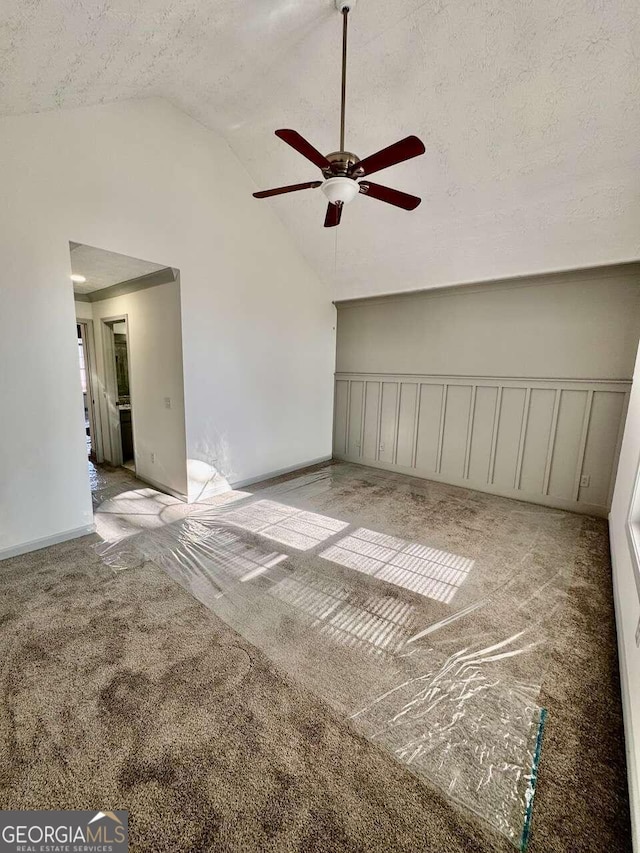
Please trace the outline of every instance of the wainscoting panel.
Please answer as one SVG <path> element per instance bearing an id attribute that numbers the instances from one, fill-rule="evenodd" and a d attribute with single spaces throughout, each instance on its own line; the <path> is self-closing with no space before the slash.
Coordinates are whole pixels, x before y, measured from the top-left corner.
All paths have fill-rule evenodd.
<path id="1" fill-rule="evenodd" d="M 605 516 L 608 511 L 630 388 L 629 381 L 520 379 L 483 377 L 377 375 L 336 373 L 334 439 L 334 457 L 552 506 Z"/>
<path id="2" fill-rule="evenodd" d="M 557 391 L 549 389 L 535 387 L 531 389 L 528 410 L 526 418 L 523 455 L 518 488 L 526 492 L 543 494 L 545 486 L 545 477 L 549 452 Z"/>
<path id="3" fill-rule="evenodd" d="M 334 408 L 334 453 L 337 455 L 346 455 L 347 427 L 349 419 L 348 406 L 349 391 L 350 385 L 349 381 L 338 380 L 335 385 Z"/>
<path id="4" fill-rule="evenodd" d="M 552 455 L 548 494 L 566 500 L 572 500 L 576 488 L 576 479 L 581 473 L 578 469 L 581 439 L 585 421 L 586 409 L 590 392 L 562 389 L 560 393 L 559 410 L 555 433 Z"/>
<path id="5" fill-rule="evenodd" d="M 363 461 L 375 462 L 377 458 L 380 392 L 380 383 L 376 381 L 367 381 L 365 387 L 364 435 L 363 433 L 362 455 Z"/>
<path id="6" fill-rule="evenodd" d="M 364 391 L 365 382 L 361 381 L 353 381 L 350 386 L 349 413 L 347 440 L 347 453 L 351 456 L 359 456 L 361 452 L 361 440 L 363 417 Z"/>
<path id="7" fill-rule="evenodd" d="M 520 449 L 522 445 L 521 437 L 524 421 L 525 402 L 528 404 L 528 389 L 510 387 L 502 388 L 501 399 L 497 424 L 497 434 L 492 483 L 502 489 L 511 489 L 516 487 L 518 472 L 518 460 Z"/>
<path id="8" fill-rule="evenodd" d="M 610 473 L 617 461 L 616 454 L 620 436 L 620 428 L 623 422 L 624 400 L 621 394 L 608 391 L 594 391 L 590 414 L 590 420 L 586 443 L 583 470 L 589 473 L 589 485 L 579 487 L 579 500 L 598 504 L 609 505 L 611 498 L 610 493 L 612 485 Z"/>
<path id="9" fill-rule="evenodd" d="M 398 432 L 396 456 L 396 465 L 403 467 L 411 467 L 413 463 L 413 451 L 415 440 L 415 431 L 417 396 L 418 387 L 417 383 L 402 382 L 400 386 L 400 399 L 398 425 Z"/>
<path id="10" fill-rule="evenodd" d="M 396 430 L 398 418 L 398 382 L 382 382 L 382 399 L 380 415 L 380 442 L 378 452 L 378 461 L 388 464 L 395 464 L 395 450 Z"/>
<path id="11" fill-rule="evenodd" d="M 440 473 L 446 478 L 460 478 L 464 476 L 467 451 L 467 441 L 471 407 L 472 387 L 468 385 L 451 385 L 446 388 L 444 422 L 440 466 Z"/>
<path id="12" fill-rule="evenodd" d="M 490 465 L 492 458 L 493 439 L 499 388 L 480 385 L 476 387 L 470 447 L 470 455 L 468 471 L 468 478 L 475 482 L 489 482 Z"/>
<path id="13" fill-rule="evenodd" d="M 419 400 L 417 442 L 415 457 L 415 467 L 417 472 L 425 477 L 438 472 L 439 447 L 439 441 L 442 429 L 442 420 L 444 412 L 444 401 L 445 385 L 423 383 L 419 384 Z"/>

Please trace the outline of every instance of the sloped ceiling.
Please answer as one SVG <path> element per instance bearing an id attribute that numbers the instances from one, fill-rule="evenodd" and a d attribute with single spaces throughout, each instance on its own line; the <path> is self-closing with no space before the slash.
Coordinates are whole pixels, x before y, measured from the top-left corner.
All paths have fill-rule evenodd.
<path id="1" fill-rule="evenodd" d="M 86 282 L 73 282 L 73 289 L 75 294 L 87 294 L 164 269 L 164 265 L 135 258 L 83 244 L 71 243 L 70 246 L 72 274 L 85 276 Z"/>
<path id="2" fill-rule="evenodd" d="M 375 180 L 423 196 L 423 204 L 411 214 L 360 196 L 345 211 L 340 229 L 322 229 L 325 201 L 319 190 L 255 202 L 273 207 L 303 253 L 338 297 L 384 292 L 639 258 L 640 254 L 640 13 L 637 0 L 450 0 L 359 0 L 350 22 L 347 148 L 362 157 L 412 132 L 425 141 L 427 155 L 377 174 Z M 0 114 L 15 114 L 145 96 L 163 96 L 224 136 L 261 189 L 318 178 L 317 169 L 272 135 L 275 128 L 294 127 L 325 153 L 338 148 L 341 22 L 331 0 L 105 0 L 4 0 L 0 13 Z"/>

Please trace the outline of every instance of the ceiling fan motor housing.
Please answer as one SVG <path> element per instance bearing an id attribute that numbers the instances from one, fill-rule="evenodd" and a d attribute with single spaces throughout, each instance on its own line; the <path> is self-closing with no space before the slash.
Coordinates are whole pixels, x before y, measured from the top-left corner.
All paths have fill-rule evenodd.
<path id="1" fill-rule="evenodd" d="M 338 176 L 327 179 L 320 187 L 330 203 L 344 205 L 350 203 L 360 191 L 359 184 L 354 179 L 344 176 Z"/>
<path id="2" fill-rule="evenodd" d="M 351 152 L 341 151 L 329 153 L 326 157 L 330 164 L 330 167 L 324 168 L 323 172 L 326 178 L 342 175 L 347 176 L 357 177 L 361 176 L 362 171 L 357 169 L 357 165 L 360 161 L 359 157 Z"/>

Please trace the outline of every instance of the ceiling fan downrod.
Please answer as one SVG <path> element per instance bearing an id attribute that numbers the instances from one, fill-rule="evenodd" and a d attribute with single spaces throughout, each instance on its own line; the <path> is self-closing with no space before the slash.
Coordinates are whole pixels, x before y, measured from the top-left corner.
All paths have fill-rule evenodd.
<path id="1" fill-rule="evenodd" d="M 341 110 L 340 133 L 340 143 L 339 148 L 340 152 L 344 152 L 345 148 L 345 123 L 346 101 L 346 73 L 347 51 L 348 25 L 348 15 L 352 5 L 356 0 L 336 0 L 336 6 L 341 13 L 343 18 L 342 66 L 341 89 Z"/>

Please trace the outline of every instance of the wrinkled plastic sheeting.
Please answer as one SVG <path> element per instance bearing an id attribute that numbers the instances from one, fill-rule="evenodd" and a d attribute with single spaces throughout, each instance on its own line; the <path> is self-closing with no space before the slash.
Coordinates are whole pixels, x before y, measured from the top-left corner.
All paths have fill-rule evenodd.
<path id="1" fill-rule="evenodd" d="M 580 520 L 567 514 L 487 497 L 498 516 L 494 528 L 464 536 L 455 519 L 467 510 L 450 488 L 342 463 L 262 489 L 119 542 L 96 546 L 106 563 L 121 571 L 152 560 L 277 664 L 350 719 L 362 734 L 391 753 L 397 760 L 490 823 L 522 850 L 527 844 L 544 714 L 537 701 L 547 662 L 554 619 L 565 598 L 572 562 L 565 553 L 572 534 L 577 542 Z M 452 531 L 429 530 L 428 518 L 450 511 Z M 446 546 L 455 537 L 467 541 L 467 552 L 458 556 Z"/>
<path id="2" fill-rule="evenodd" d="M 126 488 L 135 489 L 139 483 L 133 474 L 124 468 L 113 469 L 107 477 L 100 467 L 96 467 L 90 460 L 88 466 L 89 481 L 92 494 L 92 500 L 94 509 L 124 490 Z"/>

